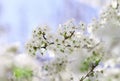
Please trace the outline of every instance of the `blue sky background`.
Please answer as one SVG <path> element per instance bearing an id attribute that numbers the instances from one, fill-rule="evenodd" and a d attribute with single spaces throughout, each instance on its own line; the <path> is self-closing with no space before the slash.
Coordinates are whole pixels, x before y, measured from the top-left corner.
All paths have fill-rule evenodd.
<path id="1" fill-rule="evenodd" d="M 100 8 L 98 7 L 94 7 L 90 5 L 87 5 L 83 3 L 79 3 L 81 2 L 78 0 L 0 0 L 0 26 L 1 28 L 5 28 L 6 34 L 2 36 L 1 34 L 0 40 L 3 42 L 3 41 L 8 42 L 15 42 L 20 41 L 23 45 L 28 38 L 29 38 L 33 28 L 44 24 L 48 24 L 54 30 L 59 26 L 57 25 L 63 23 L 72 18 L 74 18 L 76 22 L 85 21 L 83 22 L 89 23 L 92 19 L 93 18 L 98 16 L 98 13 Z M 95 0 L 91 0 L 93 1 Z"/>

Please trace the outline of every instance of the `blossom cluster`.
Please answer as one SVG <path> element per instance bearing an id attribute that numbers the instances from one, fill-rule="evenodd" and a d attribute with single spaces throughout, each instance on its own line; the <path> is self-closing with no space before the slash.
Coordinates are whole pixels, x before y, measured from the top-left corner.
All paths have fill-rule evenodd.
<path id="1" fill-rule="evenodd" d="M 90 24 L 86 25 L 85 23 L 81 22 L 77 24 L 71 20 L 67 22 L 64 24 L 60 24 L 56 31 L 57 32 L 53 32 L 49 30 L 51 29 L 46 25 L 35 28 L 30 39 L 25 45 L 27 53 L 21 54 L 20 55 L 18 45 L 14 45 L 0 48 L 2 52 L 0 54 L 0 80 L 3 81 L 119 81 L 120 79 L 120 54 L 120 34 L 119 36 L 120 28 L 120 0 L 113 0 L 111 4 L 107 6 L 107 7 L 100 15 L 98 19 L 94 19 Z"/>
<path id="2" fill-rule="evenodd" d="M 101 42 L 93 37 L 88 35 L 90 34 L 87 31 L 87 26 L 83 23 L 82 22 L 78 25 L 75 25 L 73 21 L 68 21 L 68 22 L 62 25 L 59 25 L 59 26 L 56 33 L 50 32 L 48 26 L 39 27 L 34 30 L 32 35 L 31 40 L 30 39 L 28 43 L 27 41 L 26 47 L 28 51 L 28 53 L 37 58 L 37 57 L 41 58 L 45 56 L 47 54 L 51 56 L 53 56 L 53 58 L 48 61 L 44 61 L 42 65 L 43 80 L 42 78 L 41 81 L 58 81 L 56 80 L 65 81 L 79 81 L 79 80 L 83 81 L 83 80 L 82 76 L 88 71 L 91 69 L 91 73 L 93 73 L 94 68 L 98 65 L 102 57 L 103 53 L 101 50 L 102 49 Z M 65 72 L 67 76 L 63 76 L 63 75 Z M 89 75 L 91 75 L 90 73 Z"/>
<path id="3" fill-rule="evenodd" d="M 46 54 L 50 56 L 51 57 L 52 55 L 52 60 L 50 57 L 49 60 L 44 60 L 42 63 L 42 76 L 41 81 L 118 81 L 120 77 L 119 72 L 115 72 L 119 70 L 119 68 L 115 66 L 120 64 L 119 63 L 119 58 L 120 50 L 119 52 L 120 46 L 120 38 L 119 34 L 120 30 L 120 2 L 119 0 L 113 0 L 113 2 L 109 5 L 107 7 L 100 15 L 99 19 L 94 19 L 93 22 L 87 25 L 81 22 L 80 24 L 76 25 L 73 21 L 69 21 L 66 23 L 62 25 L 60 24 L 55 33 L 51 31 L 50 30 L 48 26 L 44 26 L 38 27 L 34 30 L 31 39 L 27 42 L 26 46 L 28 53 L 35 57 L 39 57 L 39 59 L 43 58 Z M 109 60 L 112 61 L 113 64 L 109 65 Z M 111 65 L 115 64 L 114 65 L 114 66 Z M 111 78 L 109 77 L 112 76 Z"/>

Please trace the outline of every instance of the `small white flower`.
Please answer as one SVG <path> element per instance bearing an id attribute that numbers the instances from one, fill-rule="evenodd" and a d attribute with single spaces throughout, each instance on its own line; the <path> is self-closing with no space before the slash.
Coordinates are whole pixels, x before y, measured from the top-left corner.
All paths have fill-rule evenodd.
<path id="1" fill-rule="evenodd" d="M 112 0 L 111 4 L 112 2 L 112 7 L 115 8 L 117 8 L 118 4 L 117 0 Z"/>

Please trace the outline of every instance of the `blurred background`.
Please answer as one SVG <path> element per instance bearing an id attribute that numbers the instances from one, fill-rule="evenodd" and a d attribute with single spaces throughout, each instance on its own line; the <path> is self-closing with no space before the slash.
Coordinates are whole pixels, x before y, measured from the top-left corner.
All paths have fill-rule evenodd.
<path id="1" fill-rule="evenodd" d="M 111 1 L 109 0 L 0 0 L 0 45 L 6 43 L 10 43 L 19 42 L 23 47 L 24 45 L 24 44 L 30 36 L 33 28 L 45 24 L 49 25 L 54 31 L 58 26 L 58 24 L 62 24 L 68 20 L 73 18 L 77 22 L 84 21 L 82 22 L 89 23 L 93 18 L 97 18 L 101 9 L 102 9 L 104 5 L 108 4 Z"/>

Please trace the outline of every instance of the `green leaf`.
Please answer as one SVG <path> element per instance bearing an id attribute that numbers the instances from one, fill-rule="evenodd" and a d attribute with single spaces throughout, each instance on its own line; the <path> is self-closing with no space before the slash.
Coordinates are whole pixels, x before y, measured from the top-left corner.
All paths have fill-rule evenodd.
<path id="1" fill-rule="evenodd" d="M 86 62 L 83 62 L 80 68 L 80 71 L 83 72 L 88 71 L 89 67 L 89 62 L 85 61 Z"/>
<path id="2" fill-rule="evenodd" d="M 81 65 L 80 70 L 82 72 L 88 71 L 91 67 L 96 66 L 98 65 L 101 60 L 101 58 L 100 54 L 99 54 L 94 51 L 93 51 L 92 55 L 88 57 L 83 61 Z M 91 64 L 92 64 L 92 65 L 91 66 Z"/>
<path id="3" fill-rule="evenodd" d="M 33 73 L 32 70 L 26 68 L 22 68 L 16 67 L 13 69 L 13 73 L 16 78 L 26 78 L 27 76 L 27 78 L 32 76 Z"/>

